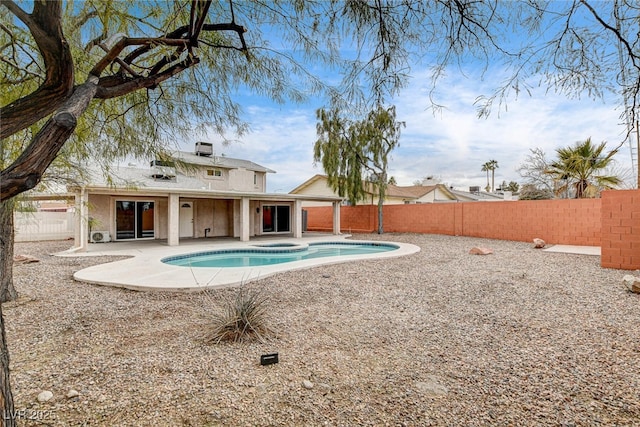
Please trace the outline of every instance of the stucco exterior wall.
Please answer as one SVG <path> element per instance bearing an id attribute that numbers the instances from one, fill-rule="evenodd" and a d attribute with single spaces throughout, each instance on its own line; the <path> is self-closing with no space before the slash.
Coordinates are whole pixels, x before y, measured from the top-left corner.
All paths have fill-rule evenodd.
<path id="1" fill-rule="evenodd" d="M 266 187 L 264 176 L 266 174 L 243 169 L 235 169 L 229 171 L 229 190 L 235 191 L 254 192 L 264 192 Z M 255 183 L 254 180 L 254 173 L 255 175 Z"/>
<path id="2" fill-rule="evenodd" d="M 113 237 L 115 232 L 115 227 L 113 217 L 111 199 L 110 195 L 89 194 L 88 198 L 89 216 L 94 220 L 95 224 L 92 228 L 93 231 L 108 231 Z"/>
<path id="3" fill-rule="evenodd" d="M 155 233 L 157 239 L 168 239 L 168 232 L 167 234 L 168 227 L 168 198 L 161 198 L 156 200 L 155 207 L 157 211 L 156 221 L 155 226 Z"/>

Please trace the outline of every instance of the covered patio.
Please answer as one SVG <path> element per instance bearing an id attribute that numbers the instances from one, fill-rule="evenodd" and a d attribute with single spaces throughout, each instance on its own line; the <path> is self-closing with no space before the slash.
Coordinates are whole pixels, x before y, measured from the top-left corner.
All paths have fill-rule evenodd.
<path id="1" fill-rule="evenodd" d="M 302 207 L 303 201 L 323 202 L 331 205 L 333 210 L 333 234 L 340 235 L 340 206 L 342 199 L 337 197 L 221 191 L 194 189 L 147 188 L 126 190 L 101 187 L 79 187 L 75 193 L 76 214 L 75 241 L 75 251 L 87 251 L 93 232 L 98 231 L 109 237 L 105 240 L 113 242 L 126 241 L 164 240 L 168 246 L 177 246 L 188 240 L 207 238 L 237 238 L 241 243 L 260 236 L 275 236 L 301 238 L 305 229 L 304 213 Z"/>

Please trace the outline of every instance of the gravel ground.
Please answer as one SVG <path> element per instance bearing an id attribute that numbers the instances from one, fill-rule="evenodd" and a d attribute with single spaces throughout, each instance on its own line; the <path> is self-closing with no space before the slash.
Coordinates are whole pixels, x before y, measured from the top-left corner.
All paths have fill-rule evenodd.
<path id="1" fill-rule="evenodd" d="M 364 426 L 599 425 L 640 426 L 640 295 L 627 292 L 621 278 L 632 272 L 599 268 L 599 257 L 541 252 L 528 243 L 432 235 L 388 234 L 355 237 L 407 242 L 421 246 L 419 254 L 389 260 L 352 262 L 275 275 L 244 286 L 260 289 L 270 298 L 270 324 L 279 334 L 265 343 L 206 344 L 210 316 L 221 298 L 237 291 L 227 288 L 199 294 L 143 293 L 75 282 L 71 275 L 79 269 L 117 258 L 56 258 L 47 254 L 68 248 L 69 242 L 17 243 L 15 253 L 37 256 L 42 262 L 15 266 L 14 273 L 20 301 L 4 305 L 16 409 L 37 420 L 23 420 L 21 425 L 154 426 Z M 260 354 L 279 352 L 280 363 L 260 367 Z M 470 247 L 490 246 L 496 253 L 488 256 L 468 255 Z M 39 403 L 36 396 L 45 389 L 55 394 L 49 402 Z M 80 394 L 74 398 L 65 397 L 72 388 Z"/>

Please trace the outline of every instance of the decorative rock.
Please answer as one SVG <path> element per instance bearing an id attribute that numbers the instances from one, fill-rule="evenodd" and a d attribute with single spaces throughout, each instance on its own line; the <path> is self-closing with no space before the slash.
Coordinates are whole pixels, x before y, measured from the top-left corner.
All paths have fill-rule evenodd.
<path id="1" fill-rule="evenodd" d="M 35 263 L 40 261 L 39 259 L 26 255 L 15 255 L 13 261 L 15 263 L 20 264 Z"/>
<path id="2" fill-rule="evenodd" d="M 328 393 L 332 391 L 332 386 L 328 384 L 324 383 L 319 383 L 318 386 L 319 390 L 320 388 L 324 394 Z"/>
<path id="3" fill-rule="evenodd" d="M 543 248 L 546 246 L 546 242 L 542 239 L 538 238 L 533 238 L 534 248 L 539 248 L 537 249 Z"/>
<path id="4" fill-rule="evenodd" d="M 311 381 L 307 380 L 304 380 L 303 383 L 303 387 L 307 389 L 311 389 L 315 386 L 314 385 Z"/>
<path id="5" fill-rule="evenodd" d="M 71 399 L 79 396 L 79 392 L 74 389 L 71 389 L 66 395 L 67 398 Z"/>
<path id="6" fill-rule="evenodd" d="M 629 291 L 635 293 L 640 293 L 640 278 L 636 277 L 632 275 L 625 275 L 623 278 L 623 282 L 626 286 Z"/>
<path id="7" fill-rule="evenodd" d="M 448 394 L 448 388 L 438 383 L 439 379 L 434 376 L 428 376 L 426 381 L 420 382 L 416 382 L 415 386 L 418 391 L 431 397 L 440 397 L 444 396 Z"/>
<path id="8" fill-rule="evenodd" d="M 42 403 L 46 402 L 53 398 L 53 394 L 52 392 L 48 390 L 44 390 L 37 396 L 37 400 Z"/>
<path id="9" fill-rule="evenodd" d="M 491 248 L 481 247 L 473 247 L 469 252 L 469 254 L 476 255 L 484 255 L 493 254 L 493 250 Z"/>

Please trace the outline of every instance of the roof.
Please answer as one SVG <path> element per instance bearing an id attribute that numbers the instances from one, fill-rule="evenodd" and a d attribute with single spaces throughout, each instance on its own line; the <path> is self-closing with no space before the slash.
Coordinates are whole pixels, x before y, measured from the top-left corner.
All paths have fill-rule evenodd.
<path id="1" fill-rule="evenodd" d="M 191 152 L 179 151 L 172 152 L 172 157 L 177 160 L 190 164 L 229 169 L 236 169 L 240 168 L 252 171 L 268 173 L 277 173 L 273 170 L 257 164 L 251 161 L 241 159 L 237 159 L 224 156 L 218 156 L 214 155 L 210 156 L 203 156 L 197 155 Z"/>
<path id="2" fill-rule="evenodd" d="M 485 192 L 470 192 L 459 190 L 450 189 L 450 192 L 456 196 L 456 198 L 460 198 L 460 197 L 478 201 L 502 201 L 505 199 L 502 195 Z"/>
<path id="3" fill-rule="evenodd" d="M 210 190 L 207 183 L 196 178 L 190 177 L 176 172 L 176 180 L 155 179 L 151 177 L 151 168 L 129 167 L 117 166 L 109 170 L 110 179 L 106 178 L 102 170 L 95 168 L 88 172 L 88 181 L 81 187 L 96 193 L 123 194 L 135 193 L 141 191 L 148 195 L 152 194 L 165 195 L 169 193 L 178 193 L 184 196 L 188 195 L 198 197 L 236 199 L 243 197 L 250 197 L 254 200 L 305 200 L 333 202 L 343 200 L 334 196 L 324 196 L 294 195 L 278 193 L 249 192 L 232 190 Z"/>
<path id="4" fill-rule="evenodd" d="M 388 184 L 385 196 L 390 197 L 412 199 L 419 199 L 437 189 L 439 189 L 449 196 L 453 200 L 457 199 L 446 186 L 441 184 L 426 186 L 419 185 L 405 186 L 399 186 L 391 184 Z M 290 191 L 290 194 L 298 193 L 320 180 L 328 180 L 327 175 L 317 174 Z M 376 196 L 377 193 L 370 182 L 368 185 L 365 185 L 365 191 Z"/>
<path id="5" fill-rule="evenodd" d="M 110 176 L 108 179 L 101 170 L 93 169 L 88 173 L 89 179 L 86 183 L 87 186 L 96 187 L 140 188 L 187 189 L 207 189 L 207 184 L 204 182 L 195 178 L 187 176 L 177 172 L 175 180 L 161 179 L 154 179 L 151 175 L 151 168 L 130 167 L 116 166 L 108 171 Z"/>
<path id="6" fill-rule="evenodd" d="M 329 178 L 325 175 L 319 174 L 317 174 L 312 177 L 290 191 L 289 194 L 293 194 L 298 193 L 307 187 L 308 187 L 314 183 L 319 180 L 326 180 Z"/>

